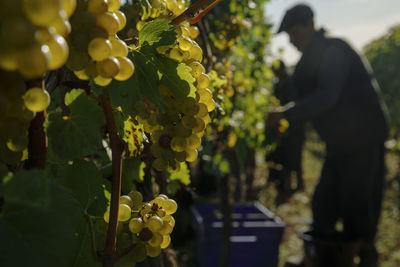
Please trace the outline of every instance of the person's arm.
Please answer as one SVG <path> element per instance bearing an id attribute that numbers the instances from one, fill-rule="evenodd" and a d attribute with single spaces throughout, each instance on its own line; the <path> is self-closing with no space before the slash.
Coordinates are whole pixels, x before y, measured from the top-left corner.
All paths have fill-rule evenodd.
<path id="1" fill-rule="evenodd" d="M 300 120 L 311 119 L 331 108 L 337 103 L 342 92 L 344 84 L 350 71 L 350 58 L 346 55 L 344 51 L 337 47 L 331 46 L 327 50 L 322 62 L 322 67 L 318 75 L 318 87 L 314 93 L 303 99 L 291 102 L 283 106 L 283 116 L 289 120 Z"/>

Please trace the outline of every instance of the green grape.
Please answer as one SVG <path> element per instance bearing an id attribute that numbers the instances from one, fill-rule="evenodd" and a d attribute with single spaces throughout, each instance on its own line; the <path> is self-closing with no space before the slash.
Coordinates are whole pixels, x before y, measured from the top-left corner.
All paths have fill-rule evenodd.
<path id="1" fill-rule="evenodd" d="M 86 66 L 85 69 L 85 73 L 88 77 L 93 78 L 97 77 L 99 75 L 96 68 L 96 62 L 94 61 L 89 61 Z"/>
<path id="2" fill-rule="evenodd" d="M 160 217 L 156 216 L 151 216 L 147 222 L 148 229 L 155 233 L 159 231 L 161 228 L 163 224 L 162 219 Z M 167 209 L 166 212 L 168 212 Z M 166 201 L 168 201 L 167 199 Z"/>
<path id="3" fill-rule="evenodd" d="M 108 223 L 109 223 L 110 211 L 111 210 L 107 209 L 106 212 L 105 212 L 103 217 L 105 222 Z"/>
<path id="4" fill-rule="evenodd" d="M 36 27 L 29 22 L 29 21 L 24 18 L 20 16 L 16 17 L 10 16 L 9 17 L 1 18 L 0 30 L 2 38 L 2 41 L 6 47 L 8 46 L 15 49 L 23 49 L 32 46 L 35 42 L 35 35 Z"/>
<path id="5" fill-rule="evenodd" d="M 115 38 L 110 39 L 110 40 L 112 47 L 111 56 L 116 57 L 126 57 L 128 54 L 128 48 L 126 44 L 122 40 Z"/>
<path id="6" fill-rule="evenodd" d="M 174 151 L 173 151 L 169 149 L 164 149 L 162 150 L 162 154 L 161 154 L 163 159 L 167 161 L 173 160 L 174 158 Z"/>
<path id="7" fill-rule="evenodd" d="M 166 248 L 170 245 L 171 241 L 171 239 L 170 235 L 163 235 L 163 240 L 161 244 L 160 245 L 161 249 L 165 249 Z"/>
<path id="8" fill-rule="evenodd" d="M 197 79 L 197 88 L 200 89 L 207 88 L 210 84 L 210 79 L 208 75 L 204 73 L 202 73 Z"/>
<path id="9" fill-rule="evenodd" d="M 185 115 L 192 116 L 196 115 L 199 111 L 199 107 L 198 103 L 194 102 L 195 101 L 191 101 L 189 102 L 185 102 L 182 107 L 182 111 Z"/>
<path id="10" fill-rule="evenodd" d="M 142 218 L 144 222 L 147 223 L 148 221 L 152 216 L 152 214 L 148 213 L 144 215 L 143 216 Z M 151 209 L 150 210 L 151 212 Z"/>
<path id="11" fill-rule="evenodd" d="M 56 33 L 64 37 L 65 37 L 71 33 L 72 27 L 69 21 L 68 20 L 66 13 L 62 10 L 60 10 L 58 15 L 56 19 L 52 22 L 51 27 L 55 32 Z"/>
<path id="12" fill-rule="evenodd" d="M 178 136 L 174 136 L 171 141 L 171 149 L 177 152 L 181 152 L 185 150 L 186 144 L 186 139 Z"/>
<path id="13" fill-rule="evenodd" d="M 197 121 L 195 117 L 191 116 L 185 116 L 187 115 L 183 116 L 182 120 L 182 124 L 185 128 L 192 129 L 196 127 L 197 125 Z"/>
<path id="14" fill-rule="evenodd" d="M 156 170 L 161 171 L 165 170 L 167 168 L 168 164 L 168 162 L 162 158 L 156 158 L 153 162 L 153 166 Z"/>
<path id="15" fill-rule="evenodd" d="M 51 59 L 49 48 L 47 45 L 40 45 L 38 44 L 33 46 L 28 49 L 19 52 L 17 60 L 19 72 L 24 76 L 29 79 L 36 78 L 43 76 L 47 71 L 47 67 Z"/>
<path id="16" fill-rule="evenodd" d="M 50 41 L 45 44 L 49 47 L 50 55 L 50 59 L 48 67 L 49 70 L 54 70 L 59 68 L 64 65 L 68 58 L 69 52 L 68 45 L 64 38 L 60 35 L 55 34 Z"/>
<path id="17" fill-rule="evenodd" d="M 162 207 L 163 206 L 164 198 L 160 197 L 157 197 L 149 202 L 151 203 L 149 204 L 154 205 L 152 204 L 157 203 L 158 207 Z"/>
<path id="18" fill-rule="evenodd" d="M 192 135 L 186 139 L 186 148 L 189 149 L 196 149 L 200 147 L 201 143 L 201 139 L 196 135 Z"/>
<path id="19" fill-rule="evenodd" d="M 176 125 L 174 129 L 174 134 L 177 136 L 185 138 L 190 136 L 192 133 L 191 129 L 186 128 L 181 124 L 183 123 L 180 123 Z"/>
<path id="20" fill-rule="evenodd" d="M 169 53 L 169 57 L 179 62 L 182 62 L 185 57 L 184 58 L 184 54 L 180 49 L 176 48 L 172 48 L 170 52 Z"/>
<path id="21" fill-rule="evenodd" d="M 119 10 L 120 8 L 120 0 L 108 0 L 108 11 L 111 12 L 115 12 Z"/>
<path id="22" fill-rule="evenodd" d="M 120 204 L 119 206 L 119 210 L 118 221 L 122 221 L 123 222 L 128 221 L 131 217 L 131 209 L 128 205 L 124 204 Z"/>
<path id="23" fill-rule="evenodd" d="M 122 12 L 118 10 L 118 11 L 115 12 L 115 14 L 118 18 L 120 22 L 120 26 L 118 30 L 119 31 L 123 29 L 126 25 L 127 20 L 125 14 Z"/>
<path id="24" fill-rule="evenodd" d="M 167 170 L 171 173 L 175 173 L 180 171 L 180 163 L 178 161 L 174 160 L 170 160 L 168 166 Z"/>
<path id="25" fill-rule="evenodd" d="M 151 204 L 147 202 L 145 202 L 144 204 L 143 202 L 142 209 L 142 215 L 146 214 L 151 211 Z"/>
<path id="26" fill-rule="evenodd" d="M 131 198 L 127 195 L 122 195 L 121 197 L 120 195 L 119 204 L 125 204 L 132 208 L 133 206 L 133 202 Z"/>
<path id="27" fill-rule="evenodd" d="M 161 251 L 161 250 L 160 246 L 155 247 L 149 246 L 151 245 L 146 244 L 146 252 L 147 256 L 152 257 L 156 257 L 160 255 Z"/>
<path id="28" fill-rule="evenodd" d="M 212 99 L 212 92 L 207 88 L 199 88 L 197 91 L 198 95 L 199 93 L 200 98 L 200 102 L 205 103 L 209 100 Z"/>
<path id="29" fill-rule="evenodd" d="M 32 23 L 38 26 L 50 26 L 52 21 L 54 21 L 60 9 L 60 0 L 24 0 L 23 3 L 24 13 Z"/>
<path id="30" fill-rule="evenodd" d="M 139 233 L 143 230 L 144 226 L 144 223 L 142 219 L 140 218 L 134 218 L 129 221 L 129 230 L 133 233 Z"/>
<path id="31" fill-rule="evenodd" d="M 177 203 L 172 199 L 168 199 L 164 201 L 164 203 L 163 207 L 168 215 L 170 215 L 176 212 L 178 207 L 177 208 Z"/>
<path id="32" fill-rule="evenodd" d="M 182 37 L 178 38 L 179 48 L 183 51 L 189 51 L 192 45 L 192 42 L 190 38 L 184 36 L 180 36 Z"/>
<path id="33" fill-rule="evenodd" d="M 104 13 L 106 12 L 108 8 L 107 4 L 107 0 L 88 0 L 87 7 L 89 12 L 93 14 L 99 14 Z"/>
<path id="34" fill-rule="evenodd" d="M 78 0 L 61 0 L 62 3 L 62 7 L 66 14 L 68 18 L 73 14 L 76 8 L 76 1 Z"/>
<path id="35" fill-rule="evenodd" d="M 35 88 L 30 88 L 23 96 L 24 103 L 27 108 L 32 111 L 39 112 L 43 111 L 44 110 L 49 106 L 50 102 L 50 97 L 47 91 L 44 90 L 40 88 L 34 87 Z"/>
<path id="36" fill-rule="evenodd" d="M 190 50 L 189 49 L 190 54 L 190 58 L 195 59 L 193 60 L 197 61 L 201 62 L 202 60 L 202 51 L 200 47 L 196 44 L 193 44 Z"/>
<path id="37" fill-rule="evenodd" d="M 206 104 L 209 112 L 213 111 L 215 109 L 216 105 L 215 101 L 213 99 L 209 99 L 205 104 Z"/>
<path id="38" fill-rule="evenodd" d="M 196 149 L 192 150 L 191 148 L 190 150 L 186 150 L 186 161 L 189 162 L 193 162 L 197 159 L 198 153 Z"/>
<path id="39" fill-rule="evenodd" d="M 168 199 L 168 196 L 164 194 L 158 194 L 160 195 L 156 196 L 164 199 Z"/>
<path id="40" fill-rule="evenodd" d="M 171 223 L 167 221 L 163 221 L 163 224 L 160 230 L 159 231 L 160 234 L 163 235 L 168 235 L 172 233 L 173 229 L 173 227 Z"/>
<path id="41" fill-rule="evenodd" d="M 165 210 L 163 208 L 159 208 L 156 212 L 156 215 L 160 217 L 161 218 L 165 216 L 166 214 Z"/>
<path id="42" fill-rule="evenodd" d="M 111 42 L 108 40 L 104 38 L 93 38 L 89 43 L 88 48 L 88 52 L 90 56 L 93 60 L 100 61 L 110 56 L 112 49 Z"/>
<path id="43" fill-rule="evenodd" d="M 153 233 L 153 234 L 152 238 L 148 241 L 148 244 L 153 247 L 157 247 L 160 246 L 163 241 L 163 236 L 161 234 L 157 233 Z"/>
<path id="44" fill-rule="evenodd" d="M 196 61 L 192 61 L 188 66 L 192 69 L 191 72 L 192 76 L 197 79 L 202 73 L 205 73 L 205 69 L 203 65 L 200 62 Z"/>
<path id="45" fill-rule="evenodd" d="M 204 103 L 200 103 L 198 104 L 199 108 L 199 112 L 195 115 L 198 117 L 203 117 L 207 115 L 208 114 L 208 110 L 207 105 L 204 104 Z"/>
<path id="46" fill-rule="evenodd" d="M 197 125 L 196 127 L 192 129 L 193 133 L 198 133 L 203 132 L 206 127 L 206 124 L 204 120 L 200 118 L 196 118 Z M 207 115 L 205 116 L 208 116 L 208 112 Z"/>
<path id="47" fill-rule="evenodd" d="M 77 71 L 85 68 L 89 61 L 90 60 L 88 55 L 86 52 L 82 52 L 74 49 L 72 48 L 70 51 L 68 59 L 66 63 L 67 67 L 73 71 Z"/>
<path id="48" fill-rule="evenodd" d="M 195 39 L 197 38 L 200 33 L 199 29 L 195 26 L 191 26 L 190 28 L 189 26 L 189 30 L 190 38 L 194 40 Z"/>
<path id="49" fill-rule="evenodd" d="M 102 86 L 106 86 L 111 83 L 112 79 L 113 78 L 105 78 L 100 75 L 97 76 L 93 79 L 96 84 Z"/>
<path id="50" fill-rule="evenodd" d="M 137 211 L 141 208 L 142 204 L 143 198 L 142 194 L 138 191 L 132 191 L 128 193 L 128 195 L 130 198 L 132 202 L 132 210 Z"/>
<path id="51" fill-rule="evenodd" d="M 7 145 L 8 149 L 14 152 L 18 152 L 24 150 L 28 145 L 28 138 L 27 133 L 23 132 L 13 136 L 7 141 Z"/>
<path id="52" fill-rule="evenodd" d="M 163 221 L 169 222 L 173 228 L 175 225 L 175 218 L 174 220 L 173 216 L 169 215 L 167 215 L 161 219 L 163 219 Z"/>
<path id="53" fill-rule="evenodd" d="M 109 35 L 113 35 L 117 33 L 120 27 L 120 23 L 118 17 L 114 13 L 108 12 L 104 12 L 106 13 L 98 14 L 96 16 L 96 25 L 104 29 L 108 34 Z"/>
<path id="54" fill-rule="evenodd" d="M 120 69 L 120 65 L 118 60 L 114 57 L 110 57 L 112 56 L 108 57 L 107 58 L 97 62 L 96 65 L 96 69 L 98 74 L 104 78 L 111 78 L 115 77 L 118 73 Z"/>

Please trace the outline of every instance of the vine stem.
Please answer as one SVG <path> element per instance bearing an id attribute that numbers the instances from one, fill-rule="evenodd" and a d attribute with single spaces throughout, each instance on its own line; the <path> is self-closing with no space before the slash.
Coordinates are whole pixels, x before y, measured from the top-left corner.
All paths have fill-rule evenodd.
<path id="1" fill-rule="evenodd" d="M 124 150 L 124 142 L 118 134 L 110 100 L 108 93 L 105 93 L 101 98 L 102 107 L 106 118 L 107 128 L 110 138 L 110 142 L 112 153 L 112 183 L 111 194 L 110 215 L 107 233 L 105 251 L 104 249 L 103 267 L 113 267 L 118 258 L 118 255 L 116 251 L 116 245 L 118 221 L 119 199 L 120 198 L 121 186 L 122 154 Z"/>

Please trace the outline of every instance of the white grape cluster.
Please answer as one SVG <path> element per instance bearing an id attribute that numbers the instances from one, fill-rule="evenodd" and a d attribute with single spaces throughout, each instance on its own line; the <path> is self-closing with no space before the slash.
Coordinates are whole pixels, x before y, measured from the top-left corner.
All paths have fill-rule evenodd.
<path id="1" fill-rule="evenodd" d="M 210 84 L 210 79 L 201 63 L 203 59 L 203 54 L 202 50 L 195 40 L 199 36 L 199 31 L 196 26 L 192 26 L 187 22 L 183 22 L 175 30 L 178 37 L 175 43 L 171 45 L 158 47 L 157 52 L 191 68 L 190 72 L 195 80 L 195 97 L 188 97 L 185 99 L 179 99 L 175 97 L 171 91 L 166 85 L 162 84 L 158 88 L 165 104 L 165 111 L 156 110 L 151 108 L 145 103 L 137 104 L 135 109 L 139 117 L 139 120 L 144 126 L 145 131 L 151 134 L 152 143 L 151 152 L 155 159 L 152 166 L 159 171 L 167 170 L 170 172 L 177 172 L 180 168 L 180 162 L 192 162 L 196 160 L 198 155 L 197 149 L 201 146 L 201 139 L 207 124 L 211 121 L 209 113 L 215 109 L 215 104 L 212 93 L 208 88 Z M 178 2 L 174 0 L 151 0 L 152 12 L 151 10 L 152 17 L 169 15 L 172 18 L 183 12 L 185 8 L 182 2 Z M 136 26 L 139 31 L 143 28 L 146 22 L 140 20 Z"/>
<path id="2" fill-rule="evenodd" d="M 72 31 L 68 39 L 70 47 L 70 56 L 68 60 L 67 65 L 79 79 L 86 80 L 92 78 L 97 85 L 106 86 L 114 79 L 124 81 L 130 78 L 134 72 L 134 65 L 128 57 L 128 47 L 125 42 L 118 37 L 117 33 L 125 27 L 126 23 L 126 18 L 123 12 L 120 11 L 120 0 L 78 0 L 78 5 L 75 14 L 71 17 Z"/>
<path id="3" fill-rule="evenodd" d="M 143 198 L 140 192 L 136 191 L 132 191 L 127 195 L 120 196 L 119 215 L 118 220 L 120 224 L 127 223 L 132 238 L 131 241 L 136 244 L 137 248 L 145 246 L 145 254 L 150 257 L 155 257 L 159 255 L 162 249 L 167 248 L 170 244 L 171 240 L 170 235 L 172 232 L 175 225 L 175 221 L 172 215 L 177 211 L 177 204 L 173 199 L 169 199 L 166 195 L 161 194 L 149 202 L 143 202 Z M 104 219 L 108 224 L 109 220 L 109 211 L 108 209 L 104 215 Z M 118 226 L 122 228 L 124 226 L 120 225 Z"/>
<path id="4" fill-rule="evenodd" d="M 76 0 L 2 0 L 0 3 L 0 30 L 2 47 L 0 51 L 0 68 L 9 71 L 17 71 L 23 75 L 26 79 L 30 79 L 42 77 L 49 70 L 54 70 L 60 68 L 67 60 L 69 52 L 68 46 L 65 37 L 71 32 L 71 26 L 68 20 L 75 10 L 76 4 Z"/>

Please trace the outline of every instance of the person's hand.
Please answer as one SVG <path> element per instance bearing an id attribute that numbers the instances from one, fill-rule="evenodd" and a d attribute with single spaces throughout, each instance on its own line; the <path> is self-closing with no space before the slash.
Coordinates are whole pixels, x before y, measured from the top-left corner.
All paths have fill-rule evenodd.
<path id="1" fill-rule="evenodd" d="M 279 124 L 279 121 L 284 118 L 284 115 L 282 111 L 276 111 L 268 113 L 267 121 L 267 125 L 272 128 L 276 128 Z"/>

